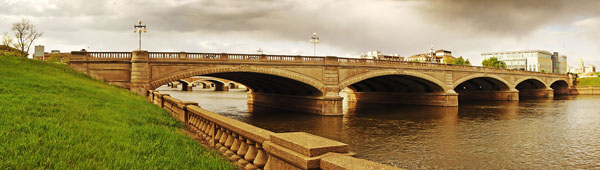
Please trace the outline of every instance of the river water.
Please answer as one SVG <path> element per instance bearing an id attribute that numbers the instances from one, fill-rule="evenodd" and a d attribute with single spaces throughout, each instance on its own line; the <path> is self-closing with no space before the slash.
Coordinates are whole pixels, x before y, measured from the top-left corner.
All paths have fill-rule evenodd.
<path id="1" fill-rule="evenodd" d="M 350 150 L 357 153 L 357 157 L 406 169 L 600 169 L 600 96 L 558 96 L 554 99 L 524 100 L 517 102 L 461 102 L 459 107 L 403 106 L 376 105 L 344 106 L 345 116 L 332 117 L 276 111 L 262 108 L 252 108 L 247 105 L 246 92 L 242 90 L 234 90 L 227 92 L 216 92 L 208 90 L 197 90 L 185 92 L 163 86 L 158 89 L 161 93 L 167 93 L 181 100 L 198 102 L 200 106 L 208 110 L 275 132 L 292 132 L 303 131 L 349 144 Z"/>

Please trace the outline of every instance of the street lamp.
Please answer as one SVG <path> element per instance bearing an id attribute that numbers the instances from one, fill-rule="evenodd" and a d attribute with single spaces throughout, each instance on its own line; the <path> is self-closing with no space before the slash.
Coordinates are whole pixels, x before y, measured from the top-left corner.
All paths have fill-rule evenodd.
<path id="1" fill-rule="evenodd" d="M 138 32 L 139 34 L 139 46 L 138 50 L 142 51 L 141 50 L 141 36 L 142 32 L 146 33 L 147 32 L 146 27 L 146 25 L 142 25 L 142 20 L 138 20 L 138 24 L 136 25 L 134 25 L 133 33 L 134 31 L 134 33 Z M 142 29 L 143 27 L 143 31 Z"/>
<path id="2" fill-rule="evenodd" d="M 318 37 L 316 32 L 314 33 L 313 34 L 310 40 L 310 41 L 313 45 L 314 51 L 313 55 L 316 56 L 316 44 L 320 42 L 319 37 Z"/>

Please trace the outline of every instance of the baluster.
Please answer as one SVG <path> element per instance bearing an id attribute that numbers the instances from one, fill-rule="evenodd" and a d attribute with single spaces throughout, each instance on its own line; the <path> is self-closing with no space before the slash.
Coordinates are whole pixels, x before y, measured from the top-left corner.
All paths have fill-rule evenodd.
<path id="1" fill-rule="evenodd" d="M 214 143 L 215 139 L 214 141 L 217 132 L 215 131 L 217 131 L 216 126 L 214 123 L 210 122 L 209 121 L 210 128 L 208 129 L 210 129 L 208 134 L 206 138 L 204 138 L 208 143 L 211 147 L 214 147 Z"/>
<path id="2" fill-rule="evenodd" d="M 225 145 L 225 142 L 226 144 L 228 138 L 229 138 L 231 132 L 230 131 L 223 128 L 220 129 L 223 131 L 223 132 L 220 139 L 219 138 L 218 148 L 221 153 L 224 153 L 227 149 Z"/>
<path id="3" fill-rule="evenodd" d="M 234 153 L 230 151 L 231 146 L 233 145 L 234 139 L 233 135 L 234 133 L 228 130 L 227 137 L 227 139 L 223 147 L 221 147 L 220 151 L 222 151 L 223 155 L 227 156 L 225 157 L 231 156 L 227 154 L 232 154 Z"/>
<path id="4" fill-rule="evenodd" d="M 240 146 L 235 155 L 234 155 L 229 159 L 233 162 L 238 162 L 246 153 L 248 149 L 248 145 L 246 143 L 244 138 L 240 135 L 238 139 L 239 143 Z"/>
<path id="5" fill-rule="evenodd" d="M 208 141 L 211 137 L 211 135 L 214 129 L 213 130 L 213 126 L 212 123 L 207 120 L 206 119 L 207 123 L 207 127 L 205 131 L 206 136 L 205 136 L 202 138 Z"/>
<path id="6" fill-rule="evenodd" d="M 217 134 L 214 139 L 215 144 L 214 145 L 215 149 L 217 149 L 221 147 L 222 146 L 220 142 L 221 140 L 225 135 L 224 134 L 223 128 L 219 127 L 214 127 L 217 128 Z"/>
<path id="7" fill-rule="evenodd" d="M 254 143 L 254 142 L 249 139 L 248 138 L 246 143 L 248 147 L 248 149 L 245 155 L 244 154 L 244 159 L 240 159 L 238 162 L 239 167 L 245 167 L 251 163 L 249 162 L 253 162 L 255 158 L 257 153 L 256 150 Z"/>
<path id="8" fill-rule="evenodd" d="M 202 121 L 203 125 L 201 129 L 200 130 L 202 134 L 201 139 L 202 137 L 202 139 L 206 137 L 208 133 L 207 132 L 208 127 L 209 129 L 209 124 L 207 120 L 203 119 Z"/>
<path id="9" fill-rule="evenodd" d="M 231 161 L 231 159 L 234 155 L 237 156 L 236 154 L 240 146 L 240 142 L 237 134 L 235 133 L 232 134 L 233 139 L 233 143 L 230 148 L 225 154 L 230 159 Z"/>
<path id="10" fill-rule="evenodd" d="M 261 144 L 256 142 L 257 154 L 253 162 L 253 164 L 246 165 L 246 169 L 251 169 L 251 170 L 263 168 L 265 166 L 268 159 L 268 157 L 264 150 L 263 149 Z M 248 167 L 250 166 L 248 165 L 254 165 L 252 166 Z"/>
<path id="11" fill-rule="evenodd" d="M 198 134 L 199 137 L 203 137 L 204 134 L 205 136 L 204 130 L 206 126 L 206 122 L 202 119 L 198 120 L 199 124 L 198 128 L 196 130 Z"/>
<path id="12" fill-rule="evenodd" d="M 193 127 L 191 128 L 195 128 L 191 130 L 195 130 L 196 129 L 194 123 L 195 125 L 195 118 L 192 114 L 189 118 L 188 123 L 187 125 Z"/>

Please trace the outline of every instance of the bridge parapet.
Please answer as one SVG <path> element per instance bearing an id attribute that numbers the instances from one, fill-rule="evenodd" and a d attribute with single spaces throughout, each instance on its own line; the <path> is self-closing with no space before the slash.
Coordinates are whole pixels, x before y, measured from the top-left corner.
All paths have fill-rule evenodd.
<path id="1" fill-rule="evenodd" d="M 481 72 L 495 72 L 523 74 L 542 76 L 548 76 L 557 75 L 559 74 L 537 72 L 505 69 L 476 66 L 467 66 L 448 64 L 429 63 L 394 60 L 363 59 L 357 58 L 349 58 L 335 57 L 336 61 L 326 61 L 327 57 L 319 56 L 305 56 L 283 55 L 245 54 L 211 53 L 197 53 L 175 52 L 149 52 L 149 60 L 154 62 L 159 61 L 224 61 L 247 62 L 264 62 L 287 63 L 325 64 L 337 64 L 343 66 L 392 66 L 428 68 L 451 70 L 476 71 Z M 133 53 L 129 52 L 80 52 L 76 54 L 73 51 L 73 54 L 85 55 L 85 59 L 74 56 L 74 61 L 83 60 L 114 61 L 131 59 Z"/>
<path id="2" fill-rule="evenodd" d="M 267 170 L 282 169 L 295 169 L 299 170 L 316 169 L 331 170 L 364 169 L 394 170 L 395 169 L 400 169 L 378 163 L 352 157 L 355 154 L 348 151 L 348 145 L 343 143 L 305 133 L 276 133 L 241 122 L 203 109 L 193 102 L 184 102 L 166 95 L 160 93 L 151 89 L 148 93 L 148 98 L 153 103 L 167 110 L 170 114 L 183 122 L 194 134 L 200 141 L 219 152 L 233 163 L 238 165 L 242 169 L 263 169 Z"/>

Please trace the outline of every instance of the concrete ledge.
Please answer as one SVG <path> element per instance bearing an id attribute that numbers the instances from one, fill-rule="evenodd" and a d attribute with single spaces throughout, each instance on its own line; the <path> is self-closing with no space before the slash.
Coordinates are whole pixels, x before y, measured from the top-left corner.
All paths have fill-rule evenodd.
<path id="1" fill-rule="evenodd" d="M 398 168 L 369 161 L 364 160 L 341 154 L 332 153 L 320 159 L 320 168 L 330 170 L 402 170 Z"/>
<path id="2" fill-rule="evenodd" d="M 271 134 L 270 141 L 299 153 L 305 156 L 312 157 L 316 156 L 321 155 L 328 152 L 347 153 L 348 151 L 348 145 L 343 143 L 332 140 L 303 132 L 291 132 L 287 133 L 283 133 Z"/>
<path id="3" fill-rule="evenodd" d="M 600 87 L 574 87 L 576 88 L 569 89 L 569 94 L 578 95 L 600 95 Z"/>

